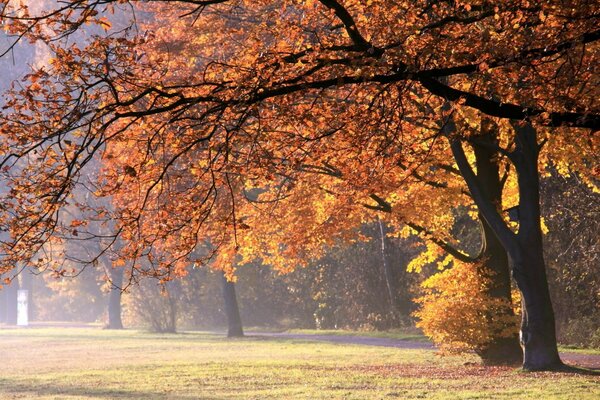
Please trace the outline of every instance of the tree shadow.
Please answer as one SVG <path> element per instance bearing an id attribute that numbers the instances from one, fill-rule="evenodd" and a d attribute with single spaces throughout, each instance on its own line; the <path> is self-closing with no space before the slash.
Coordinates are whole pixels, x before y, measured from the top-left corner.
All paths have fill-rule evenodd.
<path id="1" fill-rule="evenodd" d="M 526 373 L 548 372 L 553 373 L 559 373 L 579 375 L 590 376 L 600 376 L 600 368 L 589 368 L 571 365 L 562 363 L 562 364 L 556 366 L 556 367 L 540 370 L 536 370 L 520 369 L 519 372 Z"/>
<path id="2" fill-rule="evenodd" d="M 25 398 L 41 396 L 65 396 L 78 398 L 83 397 L 90 397 L 102 399 L 166 399 L 164 398 L 185 400 L 202 398 L 208 400 L 219 398 L 206 393 L 202 393 L 202 388 L 198 387 L 198 392 L 194 394 L 180 394 L 164 392 L 156 392 L 140 390 L 130 390 L 115 388 L 108 388 L 101 385 L 95 387 L 91 385 L 86 386 L 70 385 L 64 385 L 48 382 L 21 382 L 14 380 L 4 378 L 0 378 L 0 397 L 4 395 L 21 397 Z"/>

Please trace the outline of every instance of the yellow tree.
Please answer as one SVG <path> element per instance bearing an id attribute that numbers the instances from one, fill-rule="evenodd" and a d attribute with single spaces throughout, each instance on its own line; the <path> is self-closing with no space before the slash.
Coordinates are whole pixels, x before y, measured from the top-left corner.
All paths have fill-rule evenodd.
<path id="1" fill-rule="evenodd" d="M 277 265 L 300 259 L 335 237 L 348 237 L 348 227 L 365 220 L 363 206 L 390 212 L 389 221 L 408 222 L 461 258 L 445 239 L 453 220 L 447 209 L 473 201 L 487 226 L 507 254 L 523 300 L 522 339 L 525 369 L 548 369 L 560 366 L 542 253 L 537 166 L 547 157 L 564 167 L 594 172 L 596 135 L 600 120 L 594 100 L 598 93 L 598 16 L 589 2 L 531 4 L 526 1 L 485 2 L 299 1 L 192 1 L 152 3 L 147 11 L 156 18 L 136 35 L 134 29 L 97 38 L 84 47 L 73 45 L 68 51 L 55 42 L 51 47 L 57 56 L 52 69 L 31 73 L 29 86 L 13 94 L 2 130 L 4 177 L 15 190 L 3 199 L 7 209 L 16 210 L 1 221 L 14 235 L 7 254 L 26 256 L 34 244 L 54 234 L 56 217 L 90 152 L 117 151 L 121 142 L 134 149 L 126 164 L 108 174 L 102 187 L 129 190 L 119 213 L 128 245 L 125 256 L 153 256 L 160 275 L 168 275 L 172 265 L 184 264 L 200 239 L 216 243 L 224 266 L 238 253 L 261 254 Z M 42 39 L 88 20 L 107 25 L 100 15 L 106 3 L 70 2 L 35 33 Z M 507 194 L 504 206 L 483 186 L 489 181 L 479 164 L 476 173 L 469 161 L 481 154 L 515 173 L 514 194 Z M 270 214 L 285 213 L 284 225 L 319 229 L 295 229 L 292 235 L 277 234 L 257 211 L 256 202 L 246 200 L 248 189 L 270 192 L 258 200 Z M 510 226 L 502 212 L 511 201 L 519 206 L 518 229 Z M 267 207 L 294 198 L 299 202 L 286 207 Z M 272 235 L 286 245 L 260 239 L 260 233 Z M 24 30 L 22 20 L 13 17 L 12 30 Z M 27 158 L 35 150 L 43 153 L 42 160 Z M 156 214 L 163 220 L 157 229 L 150 216 Z M 446 191 L 443 197 L 432 191 L 438 185 Z M 457 176 L 464 178 L 468 193 L 462 186 Z M 177 241 L 167 233 L 182 234 Z M 544 142 L 548 151 L 540 155 Z"/>

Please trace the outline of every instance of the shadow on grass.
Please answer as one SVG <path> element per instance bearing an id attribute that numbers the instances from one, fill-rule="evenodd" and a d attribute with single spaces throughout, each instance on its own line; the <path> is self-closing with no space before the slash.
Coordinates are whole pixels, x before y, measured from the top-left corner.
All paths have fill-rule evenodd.
<path id="1" fill-rule="evenodd" d="M 56 383 L 48 382 L 25 383 L 15 380 L 0 378 L 0 399 L 7 395 L 11 398 L 15 396 L 26 398 L 34 398 L 40 396 L 47 396 L 84 397 L 104 399 L 170 399 L 179 399 L 183 400 L 200 398 L 210 400 L 215 400 L 221 398 L 204 392 L 199 387 L 198 392 L 191 394 L 184 394 L 168 392 L 156 392 L 102 387 L 101 382 L 96 386 L 61 385 Z"/>
<path id="2" fill-rule="evenodd" d="M 588 368 L 575 366 L 567 364 L 563 364 L 554 368 L 546 370 L 532 370 L 522 369 L 515 370 L 519 373 L 527 374 L 532 373 L 557 373 L 578 375 L 593 376 L 600 376 L 600 368 Z"/>
<path id="3" fill-rule="evenodd" d="M 57 339 L 64 340 L 106 341 L 124 340 L 137 341 L 143 340 L 154 341 L 173 339 L 180 341 L 191 342 L 201 340 L 219 340 L 227 337 L 225 333 L 217 332 L 195 332 L 157 333 L 149 331 L 139 330 L 106 330 L 99 328 L 75 328 L 80 330 L 80 332 L 74 333 L 73 329 L 54 328 L 48 331 L 44 331 L 44 329 L 8 329 L 2 332 L 2 337 L 14 337 L 34 339 Z"/>
<path id="4" fill-rule="evenodd" d="M 571 365 L 567 364 L 562 364 L 564 365 L 559 368 L 554 372 L 568 373 L 571 374 L 583 375 L 596 376 L 600 376 L 600 368 L 585 368 Z"/>

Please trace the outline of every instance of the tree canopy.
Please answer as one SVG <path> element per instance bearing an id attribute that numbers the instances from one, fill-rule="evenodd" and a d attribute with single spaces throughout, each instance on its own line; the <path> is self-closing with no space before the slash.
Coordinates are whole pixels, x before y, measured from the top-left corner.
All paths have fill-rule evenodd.
<path id="1" fill-rule="evenodd" d="M 39 254 L 49 242 L 103 237 L 102 233 L 86 227 L 86 221 L 62 218 L 64 207 L 75 202 L 70 193 L 83 182 L 94 196 L 111 196 L 112 208 L 77 204 L 89 221 L 118 221 L 109 248 L 122 238 L 121 264 L 130 262 L 134 271 L 169 279 L 192 263 L 217 258 L 216 265 L 230 272 L 237 259 L 258 257 L 284 271 L 295 267 L 325 244 L 355 236 L 357 226 L 376 217 L 372 210 L 400 229 L 403 224 L 431 239 L 433 244 L 466 262 L 471 259 L 450 236 L 457 206 L 476 207 L 509 254 L 520 289 L 531 279 L 545 281 L 543 259 L 537 276 L 521 266 L 541 244 L 537 164 L 552 164 L 565 174 L 576 170 L 591 187 L 597 179 L 599 18 L 595 2 L 463 1 L 298 1 L 189 0 L 173 2 L 75 1 L 34 10 L 26 5 L 5 6 L 2 17 L 9 35 L 45 43 L 52 57 L 48 65 L 35 69 L 8 93 L 0 126 L 2 178 L 10 189 L 2 194 L 0 227 L 12 235 L 3 241 L 3 262 L 9 267 L 17 259 L 34 259 L 42 265 L 51 259 Z M 476 180 L 479 171 L 473 170 L 478 148 L 490 149 L 505 187 L 501 204 L 494 204 Z M 96 181 L 81 178 L 95 161 L 104 166 Z M 520 205 L 519 228 L 510 224 L 505 210 Z M 433 246 L 421 262 L 435 261 Z"/>

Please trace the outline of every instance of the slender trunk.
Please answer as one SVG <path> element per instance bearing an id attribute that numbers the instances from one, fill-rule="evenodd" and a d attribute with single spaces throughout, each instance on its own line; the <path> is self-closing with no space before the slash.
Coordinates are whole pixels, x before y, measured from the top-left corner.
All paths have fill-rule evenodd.
<path id="1" fill-rule="evenodd" d="M 482 232 L 482 247 L 480 253 L 481 257 L 484 261 L 483 265 L 492 275 L 491 285 L 487 288 L 487 294 L 492 298 L 502 300 L 506 306 L 497 313 L 506 316 L 514 316 L 512 305 L 510 271 L 509 261 L 506 251 L 481 213 L 478 214 Z M 493 340 L 478 353 L 485 364 L 513 364 L 522 361 L 522 353 L 517 332 L 507 337 L 505 332 L 507 328 L 506 324 L 498 326 L 498 315 L 491 315 L 486 319 Z M 475 157 L 478 181 L 486 198 L 499 209 L 502 203 L 502 193 L 503 185 L 500 178 L 497 151 L 492 150 L 492 146 L 473 145 Z M 490 144 L 497 144 L 497 127 L 485 119 L 482 123 L 482 135 L 480 140 L 486 141 Z"/>
<path id="2" fill-rule="evenodd" d="M 234 283 L 227 280 L 224 274 L 222 278 L 223 288 L 224 306 L 228 324 L 228 328 L 227 337 L 240 337 L 244 336 L 241 320 Z"/>
<path id="3" fill-rule="evenodd" d="M 394 319 L 397 319 L 399 316 L 396 299 L 395 293 L 396 293 L 394 282 L 394 275 L 387 260 L 386 251 L 386 236 L 385 227 L 382 221 L 378 218 L 378 223 L 379 227 L 381 243 L 381 250 L 382 264 L 384 272 L 384 277 L 386 285 L 387 292 L 391 309 Z"/>
<path id="4" fill-rule="evenodd" d="M 167 288 L 168 312 L 168 326 L 165 330 L 165 332 L 174 333 L 176 332 L 177 316 L 177 304 L 176 299 L 180 294 L 178 282 L 174 281 L 167 282 Z"/>
<path id="5" fill-rule="evenodd" d="M 6 322 L 7 302 L 7 289 L 3 282 L 3 278 L 1 274 L 0 275 L 0 284 L 4 286 L 0 289 L 0 323 L 4 323 Z"/>
<path id="6" fill-rule="evenodd" d="M 109 294 L 108 307 L 108 324 L 106 325 L 106 329 L 123 329 L 122 318 L 121 319 L 122 310 L 121 305 L 122 289 L 124 270 L 118 267 L 114 268 L 109 267 L 108 271 L 110 275 L 110 278 L 112 283 Z"/>
<path id="7" fill-rule="evenodd" d="M 17 295 L 19 288 L 19 282 L 16 277 L 12 279 L 10 284 L 4 286 L 3 291 L 7 292 L 6 293 L 5 310 L 5 322 L 9 325 L 17 325 L 17 310 L 18 304 L 17 299 Z"/>

